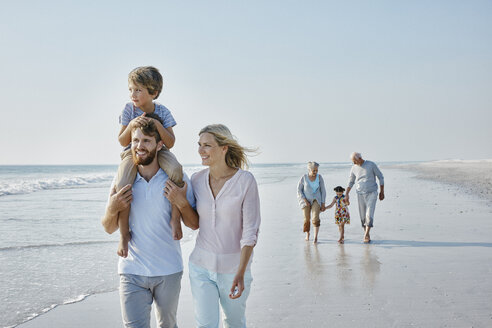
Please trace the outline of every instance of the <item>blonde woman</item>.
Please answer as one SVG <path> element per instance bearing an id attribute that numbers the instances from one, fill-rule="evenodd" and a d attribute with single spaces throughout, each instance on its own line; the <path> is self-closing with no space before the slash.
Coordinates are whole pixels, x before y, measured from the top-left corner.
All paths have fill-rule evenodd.
<path id="1" fill-rule="evenodd" d="M 314 227 L 314 238 L 313 243 L 317 243 L 320 224 L 319 213 L 325 210 L 325 206 L 326 192 L 323 178 L 318 173 L 319 164 L 312 161 L 307 163 L 308 173 L 302 176 L 298 184 L 297 193 L 299 204 L 304 213 L 303 231 L 306 235 L 306 241 L 309 241 L 310 233 L 310 222 L 311 220 Z"/>
<path id="2" fill-rule="evenodd" d="M 190 278 L 193 297 L 196 323 L 197 327 L 219 327 L 221 306 L 224 314 L 223 323 L 224 327 L 246 327 L 245 308 L 251 285 L 252 279 L 250 268 L 254 246 L 256 245 L 260 222 L 260 208 L 257 184 L 253 175 L 243 169 L 247 164 L 246 152 L 251 151 L 239 145 L 227 127 L 221 124 L 207 125 L 199 134 L 198 150 L 203 165 L 209 167 L 192 175 L 191 181 L 196 199 L 197 212 L 199 217 L 199 230 L 195 247 L 190 256 L 189 263 Z M 188 204 L 183 191 L 170 182 L 166 188 L 166 197 L 179 208 Z"/>

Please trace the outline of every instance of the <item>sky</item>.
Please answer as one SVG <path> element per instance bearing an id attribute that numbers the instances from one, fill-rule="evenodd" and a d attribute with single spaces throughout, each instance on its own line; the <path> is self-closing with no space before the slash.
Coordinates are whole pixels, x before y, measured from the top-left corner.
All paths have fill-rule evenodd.
<path id="1" fill-rule="evenodd" d="M 252 163 L 348 162 L 351 151 L 361 152 L 364 158 L 376 161 L 420 161 L 444 159 L 492 159 L 492 1 L 308 1 L 125 1 L 52 1 L 23 0 L 3 2 L 0 14 L 0 93 L 3 103 L 0 122 L 0 165 L 25 164 L 118 164 L 121 148 L 117 139 L 119 128 L 118 118 L 128 99 L 127 75 L 135 67 L 149 65 L 157 67 L 164 77 L 164 90 L 157 100 L 169 108 L 178 124 L 174 127 L 176 142 L 172 150 L 182 164 L 200 163 L 197 151 L 198 131 L 207 124 L 220 123 L 227 125 L 243 146 L 258 147 L 259 153 L 250 159 Z"/>

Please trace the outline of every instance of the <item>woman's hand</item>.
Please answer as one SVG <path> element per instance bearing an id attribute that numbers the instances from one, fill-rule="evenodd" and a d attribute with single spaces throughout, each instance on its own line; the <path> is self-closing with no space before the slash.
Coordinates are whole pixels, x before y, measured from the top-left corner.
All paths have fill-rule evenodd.
<path id="1" fill-rule="evenodd" d="M 164 189 L 164 196 L 168 199 L 171 204 L 176 206 L 181 209 L 182 208 L 188 204 L 188 201 L 186 197 L 187 184 L 185 180 L 184 183 L 184 187 L 180 188 L 170 180 L 169 179 L 166 181 L 166 185 Z"/>
<path id="2" fill-rule="evenodd" d="M 234 278 L 231 288 L 229 296 L 232 299 L 236 299 L 240 297 L 245 288 L 244 287 L 244 276 L 239 274 L 236 274 L 236 276 Z"/>

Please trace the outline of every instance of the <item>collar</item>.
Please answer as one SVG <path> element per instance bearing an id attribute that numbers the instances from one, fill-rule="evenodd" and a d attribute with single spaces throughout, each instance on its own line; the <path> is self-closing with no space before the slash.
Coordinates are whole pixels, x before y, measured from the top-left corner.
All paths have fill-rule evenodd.
<path id="1" fill-rule="evenodd" d="M 147 182 L 139 173 L 137 169 L 137 173 L 136 178 L 134 182 L 135 183 L 141 180 L 143 180 Z M 155 177 L 160 175 L 164 173 L 160 167 L 159 169 L 156 173 L 149 181 L 149 182 L 155 178 Z"/>

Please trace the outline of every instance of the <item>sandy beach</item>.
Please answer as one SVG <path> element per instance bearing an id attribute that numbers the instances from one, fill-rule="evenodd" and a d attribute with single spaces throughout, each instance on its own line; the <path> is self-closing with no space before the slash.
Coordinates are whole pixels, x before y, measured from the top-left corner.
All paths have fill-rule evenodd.
<path id="1" fill-rule="evenodd" d="M 371 244 L 363 244 L 355 192 L 351 196 L 351 224 L 346 227 L 345 245 L 337 245 L 338 231 L 333 218 L 333 209 L 322 213 L 319 241 L 317 245 L 304 241 L 302 230 L 302 216 L 296 200 L 296 187 L 299 177 L 289 177 L 279 183 L 267 183 L 259 186 L 262 208 L 262 226 L 252 268 L 254 280 L 247 310 L 248 327 L 492 327 L 492 207 L 490 202 L 492 171 L 492 161 L 475 162 L 437 162 L 399 166 L 382 166 L 386 187 L 386 199 L 377 205 Z M 58 307 L 18 327 L 22 328 L 67 327 L 122 327 L 118 292 L 92 295 L 81 302 Z M 193 327 L 192 300 L 186 268 L 178 312 L 179 327 Z M 327 203 L 333 197 L 331 191 L 335 185 L 346 185 L 349 172 L 341 171 L 331 172 L 321 166 L 319 171 L 326 183 L 328 192 Z M 183 256 L 186 261 L 194 243 L 190 242 L 183 245 Z"/>

